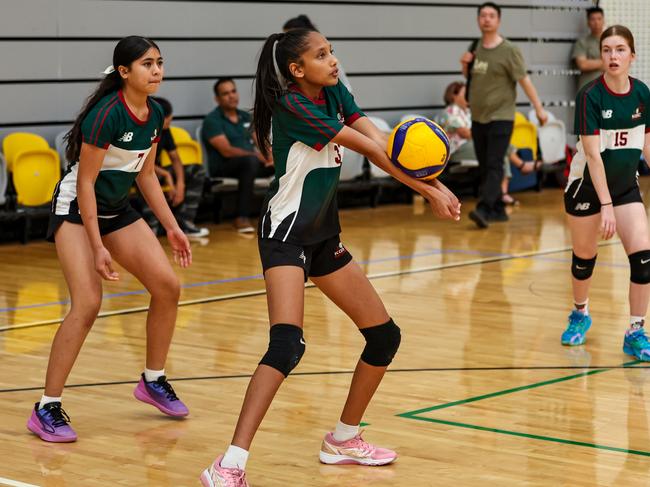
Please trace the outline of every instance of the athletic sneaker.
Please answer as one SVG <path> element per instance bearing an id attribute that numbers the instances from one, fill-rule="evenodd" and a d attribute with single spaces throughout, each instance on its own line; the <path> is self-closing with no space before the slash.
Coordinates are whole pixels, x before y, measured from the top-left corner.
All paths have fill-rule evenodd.
<path id="1" fill-rule="evenodd" d="M 566 330 L 562 333 L 561 340 L 562 345 L 575 346 L 584 344 L 586 339 L 586 333 L 589 329 L 592 323 L 591 317 L 579 311 L 574 309 L 569 316 L 569 322 Z"/>
<path id="2" fill-rule="evenodd" d="M 488 219 L 488 215 L 481 209 L 476 209 L 469 212 L 469 218 L 476 224 L 478 228 L 485 229 L 483 228 L 488 228 L 489 224 Z"/>
<path id="3" fill-rule="evenodd" d="M 319 457 L 321 462 L 327 464 L 355 464 L 373 466 L 386 465 L 396 460 L 397 456 L 396 452 L 388 449 L 377 447 L 368 443 L 362 439 L 361 433 L 349 440 L 341 442 L 336 441 L 332 433 L 327 433 L 322 443 Z"/>
<path id="4" fill-rule="evenodd" d="M 181 227 L 183 231 L 188 238 L 200 238 L 207 237 L 210 233 L 208 229 L 203 227 L 198 227 L 192 222 L 188 220 L 184 220 Z"/>
<path id="5" fill-rule="evenodd" d="M 77 440 L 77 436 L 75 432 L 69 425 L 70 419 L 61 406 L 61 402 L 55 402 L 49 403 L 39 409 L 40 402 L 36 402 L 30 418 L 27 423 L 27 428 L 45 441 L 52 442 L 73 442 Z"/>
<path id="6" fill-rule="evenodd" d="M 223 455 L 219 455 L 211 465 L 203 471 L 200 477 L 200 481 L 204 487 L 251 487 L 246 480 L 246 475 L 244 470 L 236 468 L 227 468 L 221 467 L 220 463 L 223 458 Z"/>
<path id="7" fill-rule="evenodd" d="M 149 382 L 145 381 L 144 373 L 141 378 L 133 393 L 136 398 L 141 401 L 150 404 L 154 406 L 164 413 L 171 416 L 178 417 L 187 416 L 190 412 L 183 402 L 178 397 L 164 375 L 160 377 L 155 381 Z"/>
<path id="8" fill-rule="evenodd" d="M 237 217 L 234 222 L 234 225 L 238 233 L 251 233 L 255 232 L 255 228 L 252 225 L 249 219 L 244 217 Z"/>
<path id="9" fill-rule="evenodd" d="M 646 335 L 643 327 L 642 327 L 635 331 L 626 331 L 624 339 L 623 349 L 624 353 L 635 356 L 638 359 L 642 361 L 650 361 L 650 343 Z"/>

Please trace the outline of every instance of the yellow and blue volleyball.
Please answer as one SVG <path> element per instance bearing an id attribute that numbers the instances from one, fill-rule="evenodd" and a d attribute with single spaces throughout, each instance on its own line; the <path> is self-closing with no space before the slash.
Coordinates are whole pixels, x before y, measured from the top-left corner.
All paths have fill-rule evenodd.
<path id="1" fill-rule="evenodd" d="M 449 158 L 450 146 L 449 138 L 443 129 L 433 121 L 421 117 L 417 117 L 403 122 L 394 128 L 389 138 L 387 152 L 395 166 L 411 177 L 422 180 L 431 180 L 437 178 L 442 172 L 446 166 Z"/>

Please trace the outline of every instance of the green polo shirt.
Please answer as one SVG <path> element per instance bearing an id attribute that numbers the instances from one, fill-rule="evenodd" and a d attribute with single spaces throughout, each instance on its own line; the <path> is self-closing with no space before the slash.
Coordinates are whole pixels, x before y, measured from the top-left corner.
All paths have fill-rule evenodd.
<path id="1" fill-rule="evenodd" d="M 589 34 L 588 36 L 578 39 L 574 45 L 572 53 L 572 59 L 575 63 L 577 57 L 583 56 L 590 60 L 600 59 L 600 39 Z M 580 89 L 590 82 L 598 78 L 603 72 L 599 70 L 581 72 L 578 81 L 578 91 Z"/>
<path id="2" fill-rule="evenodd" d="M 222 164 L 225 159 L 209 142 L 210 139 L 219 135 L 225 135 L 231 146 L 250 151 L 254 151 L 254 144 L 252 139 L 251 116 L 248 112 L 237 110 L 238 119 L 237 123 L 233 123 L 223 112 L 220 107 L 216 107 L 215 109 L 206 115 L 202 125 L 202 134 L 203 142 L 207 152 L 210 174 L 216 174 L 217 168 Z"/>
<path id="3" fill-rule="evenodd" d="M 516 104 L 516 83 L 526 76 L 526 66 L 520 49 L 505 38 L 498 46 L 489 49 L 482 46 L 482 42 L 478 43 L 472 70 L 472 80 L 470 86 L 470 94 L 472 117 L 473 121 L 485 124 L 494 121 L 510 121 L 514 120 Z"/>

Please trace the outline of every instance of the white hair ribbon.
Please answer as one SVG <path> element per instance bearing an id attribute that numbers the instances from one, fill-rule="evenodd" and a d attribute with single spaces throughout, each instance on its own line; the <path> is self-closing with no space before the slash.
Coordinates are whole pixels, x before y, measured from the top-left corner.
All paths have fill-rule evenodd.
<path id="1" fill-rule="evenodd" d="M 276 56 L 276 51 L 277 45 L 279 41 L 277 40 L 273 43 L 272 53 L 273 63 L 276 76 L 279 82 L 280 86 L 283 91 L 287 90 L 288 85 L 287 81 L 280 71 L 277 61 Z"/>
<path id="2" fill-rule="evenodd" d="M 115 70 L 114 66 L 113 65 L 109 65 L 102 73 L 106 75 L 108 75 L 114 72 Z"/>

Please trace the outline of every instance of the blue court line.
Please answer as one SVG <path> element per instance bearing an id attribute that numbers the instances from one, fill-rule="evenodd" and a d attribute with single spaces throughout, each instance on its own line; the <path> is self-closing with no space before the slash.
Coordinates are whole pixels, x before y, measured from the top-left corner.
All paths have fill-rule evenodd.
<path id="1" fill-rule="evenodd" d="M 443 254 L 455 254 L 478 255 L 492 257 L 507 257 L 511 254 L 504 254 L 493 252 L 488 252 L 459 249 L 433 249 L 428 251 L 398 256 L 392 257 L 373 259 L 362 261 L 357 261 L 358 264 L 380 263 L 384 262 L 405 260 L 417 257 L 422 257 Z M 263 278 L 262 274 L 244 276 L 192 283 L 181 285 L 181 288 L 186 289 L 221 284 L 254 280 Z M 26 305 L 16 307 L 0 308 L 0 313 L 53 306 L 66 305 L 70 303 L 69 299 L 64 300 Z M 103 294 L 102 300 L 120 297 L 139 295 L 143 295 L 149 292 L 145 289 L 140 290 L 130 291 L 117 293 Z"/>
<path id="2" fill-rule="evenodd" d="M 418 257 L 423 257 L 435 255 L 448 254 L 478 255 L 489 257 L 514 257 L 513 254 L 488 251 L 479 251 L 463 249 L 431 249 L 433 250 L 399 256 L 357 261 L 357 263 L 363 265 L 367 264 L 406 260 Z M 184 284 L 180 287 L 186 289 L 214 285 L 236 282 L 240 282 L 259 279 L 264 279 L 262 274 L 244 276 Z M 16 307 L 0 308 L 0 313 L 53 306 L 70 304 L 70 299 L 65 300 L 33 304 Z M 147 294 L 147 289 L 129 291 L 117 293 L 103 294 L 102 300 L 128 296 L 142 295 Z M 562 263 L 570 263 L 571 259 L 556 258 L 532 255 L 520 257 Z M 598 266 L 625 268 L 630 266 L 626 264 L 621 264 L 601 262 Z"/>

